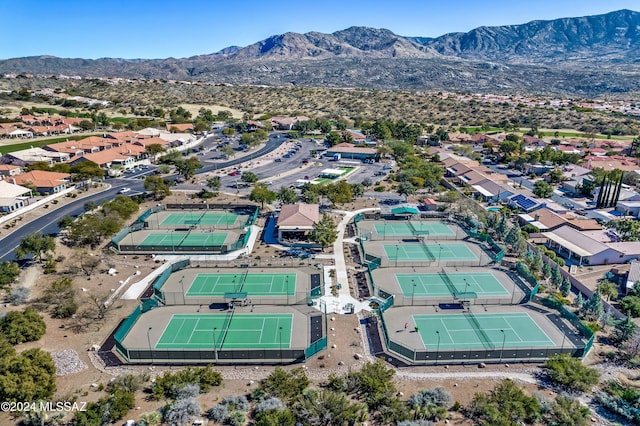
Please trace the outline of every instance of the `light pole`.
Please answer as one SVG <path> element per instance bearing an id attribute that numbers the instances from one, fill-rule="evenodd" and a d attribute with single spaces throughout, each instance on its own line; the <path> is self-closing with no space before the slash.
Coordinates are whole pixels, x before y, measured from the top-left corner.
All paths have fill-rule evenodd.
<path id="1" fill-rule="evenodd" d="M 396 245 L 396 249 L 395 262 L 395 267 L 399 266 L 398 265 L 398 259 L 399 245 Z"/>
<path id="2" fill-rule="evenodd" d="M 467 297 L 468 285 L 469 285 L 467 280 L 468 279 L 464 278 L 465 286 L 465 297 Z"/>
<path id="3" fill-rule="evenodd" d="M 218 360 L 217 346 L 216 337 L 216 333 L 217 327 L 214 327 L 213 330 L 213 339 L 214 353 L 214 357 L 217 362 Z"/>
<path id="4" fill-rule="evenodd" d="M 439 242 L 438 244 L 439 248 L 438 262 L 438 266 L 440 266 L 441 262 L 442 246 Z"/>
<path id="5" fill-rule="evenodd" d="M 438 363 L 439 356 L 440 338 L 440 334 L 439 330 L 436 330 L 437 338 L 437 343 L 436 360 L 436 366 Z"/>
<path id="6" fill-rule="evenodd" d="M 283 363 L 282 346 L 282 326 L 280 326 L 279 329 L 279 347 L 280 357 L 280 361 L 281 365 Z"/>
<path id="7" fill-rule="evenodd" d="M 566 337 L 566 333 L 565 330 L 561 330 L 563 331 L 563 338 L 561 346 L 561 354 L 563 351 L 564 345 Z"/>
<path id="8" fill-rule="evenodd" d="M 183 303 L 184 304 L 186 304 L 186 295 L 184 289 L 184 284 L 183 279 L 184 281 L 184 274 L 180 279 L 180 283 L 182 291 Z"/>
<path id="9" fill-rule="evenodd" d="M 414 301 L 416 285 L 415 280 L 412 279 L 411 281 L 412 283 L 412 301 L 411 305 L 414 306 Z"/>
<path id="10" fill-rule="evenodd" d="M 502 333 L 503 337 L 501 350 L 500 354 L 500 358 L 499 361 L 502 362 L 503 353 L 505 344 L 506 336 L 506 335 L 503 329 L 501 329 L 500 332 Z"/>
<path id="11" fill-rule="evenodd" d="M 150 333 L 152 329 L 152 327 L 149 327 L 147 331 L 147 333 L 148 345 L 151 357 L 151 365 L 153 365 L 154 357 L 151 345 L 150 337 Z"/>
<path id="12" fill-rule="evenodd" d="M 286 298 L 287 296 L 287 305 L 289 305 L 289 278 L 287 275 L 285 279 L 286 285 L 286 289 L 287 293 Z"/>

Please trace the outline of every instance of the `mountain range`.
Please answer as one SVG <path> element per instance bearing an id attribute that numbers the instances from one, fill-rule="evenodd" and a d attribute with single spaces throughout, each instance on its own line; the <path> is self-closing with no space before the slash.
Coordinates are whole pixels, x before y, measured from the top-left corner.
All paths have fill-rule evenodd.
<path id="1" fill-rule="evenodd" d="M 0 60 L 0 73 L 63 74 L 90 77 L 111 77 L 195 80 L 225 83 L 346 87 L 368 87 L 384 89 L 437 90 L 462 90 L 493 92 L 561 93 L 594 96 L 610 93 L 640 93 L 640 12 L 621 10 L 602 15 L 531 22 L 525 24 L 477 28 L 466 33 L 453 33 L 434 38 L 401 36 L 385 29 L 354 27 L 328 34 L 316 32 L 275 35 L 246 47 L 231 46 L 215 53 L 185 58 L 147 59 L 77 59 L 42 56 Z"/>

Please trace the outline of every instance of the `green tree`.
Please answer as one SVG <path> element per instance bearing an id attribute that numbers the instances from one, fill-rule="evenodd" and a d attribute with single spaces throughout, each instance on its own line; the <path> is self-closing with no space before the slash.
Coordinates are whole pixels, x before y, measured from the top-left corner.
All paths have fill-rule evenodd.
<path id="1" fill-rule="evenodd" d="M 598 383 L 600 373 L 595 369 L 583 365 L 580 359 L 574 358 L 567 354 L 552 355 L 545 363 L 544 366 L 548 379 L 554 383 L 559 385 L 570 391 L 586 392 L 593 386 Z"/>
<path id="2" fill-rule="evenodd" d="M 0 320 L 0 334 L 1 332 L 10 344 L 19 344 L 38 340 L 43 336 L 46 331 L 46 325 L 41 317 L 35 309 L 29 307 L 22 311 L 12 311 L 7 313 L 5 317 Z"/>
<path id="3" fill-rule="evenodd" d="M 206 186 L 212 190 L 212 191 L 216 192 L 220 190 L 221 184 L 220 178 L 216 176 L 209 178 L 206 182 Z"/>
<path id="4" fill-rule="evenodd" d="M 441 387 L 423 390 L 413 395 L 407 400 L 407 404 L 413 412 L 413 418 L 417 420 L 421 419 L 438 421 L 445 418 L 447 414 L 447 408 L 451 406 L 452 400 L 451 394 Z"/>
<path id="5" fill-rule="evenodd" d="M 439 197 L 439 201 L 445 202 L 449 204 L 451 204 L 459 200 L 460 198 L 460 194 L 458 191 L 454 190 L 450 190 L 445 193 Z"/>
<path id="6" fill-rule="evenodd" d="M 160 176 L 145 176 L 144 185 L 145 190 L 152 192 L 156 200 L 160 200 L 172 194 L 169 187 L 167 184 Z"/>
<path id="7" fill-rule="evenodd" d="M 16 280 L 20 274 L 20 270 L 19 265 L 15 262 L 9 261 L 0 262 L 0 290 L 4 290 L 11 286 Z"/>
<path id="8" fill-rule="evenodd" d="M 627 315 L 623 320 L 616 321 L 612 335 L 614 342 L 618 344 L 626 342 L 630 338 L 635 334 L 639 327 L 633 322 L 631 315 Z"/>
<path id="9" fill-rule="evenodd" d="M 145 147 L 145 153 L 147 156 L 155 158 L 155 156 L 166 152 L 166 149 L 160 144 L 150 144 Z"/>
<path id="10" fill-rule="evenodd" d="M 248 183 L 252 184 L 257 182 L 258 181 L 258 177 L 255 174 L 255 173 L 248 171 L 250 172 L 244 172 L 241 177 L 242 181 Z"/>
<path id="11" fill-rule="evenodd" d="M 365 186 L 361 183 L 354 183 L 356 184 L 351 184 L 351 189 L 354 196 L 354 197 L 358 198 L 364 196 L 365 190 Z"/>
<path id="12" fill-rule="evenodd" d="M 570 293 L 572 285 L 568 277 L 565 277 L 563 280 L 561 285 L 559 289 L 561 293 L 564 297 L 567 297 Z"/>
<path id="13" fill-rule="evenodd" d="M 614 283 L 606 279 L 599 283 L 598 288 L 600 289 L 600 293 L 607 298 L 607 301 L 618 298 L 618 286 Z"/>
<path id="14" fill-rule="evenodd" d="M 344 204 L 353 200 L 354 196 L 353 197 L 352 187 L 350 184 L 343 180 L 333 184 L 329 184 L 324 187 L 325 194 L 329 200 L 334 206 L 340 204 Z"/>
<path id="15" fill-rule="evenodd" d="M 113 213 L 117 215 L 124 220 L 127 220 L 131 218 L 133 214 L 139 210 L 139 205 L 134 201 L 128 197 L 121 195 L 117 195 L 114 199 L 102 203 L 102 216 L 108 216 Z"/>
<path id="16" fill-rule="evenodd" d="M 531 397 L 526 395 L 523 390 L 512 381 L 507 379 L 499 383 L 488 395 L 483 393 L 476 393 L 468 409 L 468 415 L 479 424 L 485 426 L 519 426 L 525 423 L 532 423 L 538 420 L 540 416 L 541 410 L 540 404 L 535 397 Z"/>
<path id="17" fill-rule="evenodd" d="M 555 168 L 548 173 L 550 183 L 559 183 L 563 181 L 564 181 L 564 172 L 559 168 Z"/>
<path id="18" fill-rule="evenodd" d="M 33 257 L 34 261 L 39 262 L 50 255 L 55 251 L 55 239 L 50 236 L 44 236 L 40 231 L 26 236 L 21 240 L 19 245 L 16 249 L 16 259 L 23 259 L 30 255 Z"/>
<path id="19" fill-rule="evenodd" d="M 553 192 L 553 187 L 546 182 L 541 180 L 536 182 L 535 183 L 532 191 L 537 197 L 542 198 L 548 198 L 552 196 Z"/>
<path id="20" fill-rule="evenodd" d="M 199 368 L 188 367 L 175 373 L 166 371 L 162 376 L 158 376 L 152 386 L 152 395 L 154 399 L 159 400 L 162 398 L 169 399 L 178 399 L 180 390 L 187 385 L 198 385 L 200 393 L 207 393 L 212 386 L 220 386 L 222 383 L 222 376 L 210 367 L 197 367 Z"/>
<path id="21" fill-rule="evenodd" d="M 326 140 L 329 145 L 330 146 L 334 146 L 340 143 L 341 142 L 341 138 L 340 133 L 333 131 L 326 135 Z"/>
<path id="22" fill-rule="evenodd" d="M 277 193 L 277 199 L 283 204 L 293 204 L 297 203 L 299 198 L 298 195 L 294 189 L 282 186 Z"/>
<path id="23" fill-rule="evenodd" d="M 548 411 L 544 416 L 545 424 L 556 426 L 584 426 L 588 425 L 591 412 L 588 407 L 583 406 L 579 400 L 563 395 L 558 395 Z"/>
<path id="24" fill-rule="evenodd" d="M 405 197 L 405 199 L 408 199 L 408 196 L 415 194 L 416 192 L 415 186 L 412 183 L 408 182 L 401 182 L 398 187 L 398 191 L 397 189 L 398 194 L 406 196 Z"/>
<path id="25" fill-rule="evenodd" d="M 319 244 L 322 246 L 322 250 L 324 251 L 325 247 L 332 244 L 336 241 L 338 234 L 335 221 L 329 215 L 324 213 L 318 222 L 314 223 L 313 228 L 309 236 L 310 240 Z"/>
<path id="26" fill-rule="evenodd" d="M 178 172 L 184 176 L 187 180 L 192 178 L 197 170 L 203 167 L 202 163 L 195 157 L 191 157 L 184 160 L 177 161 L 175 165 Z"/>
<path id="27" fill-rule="evenodd" d="M 90 212 L 96 209 L 99 206 L 93 201 L 91 200 L 84 203 L 83 208 L 85 212 Z"/>
<path id="28" fill-rule="evenodd" d="M 604 312 L 600 288 L 598 287 L 596 290 L 588 300 L 586 300 L 580 313 L 585 320 L 590 321 L 594 321 L 599 320 L 602 316 Z"/>
<path id="29" fill-rule="evenodd" d="M 255 415 L 255 426 L 295 426 L 297 423 L 295 415 L 288 409 L 274 409 L 272 410 L 266 410 L 260 412 Z"/>
<path id="30" fill-rule="evenodd" d="M 262 183 L 257 183 L 254 187 L 249 196 L 249 199 L 252 201 L 261 203 L 261 208 L 264 208 L 264 203 L 271 203 L 275 201 L 277 196 L 276 192 L 270 190 L 266 184 Z"/>
<path id="31" fill-rule="evenodd" d="M 105 171 L 96 164 L 90 161 L 81 161 L 71 166 L 70 171 L 73 176 L 73 180 L 77 181 L 81 180 L 96 179 L 100 179 L 104 177 Z"/>
<path id="32" fill-rule="evenodd" d="M 299 421 L 303 422 L 304 424 L 318 426 L 339 426 L 356 424 L 366 419 L 366 407 L 362 404 L 357 403 L 350 401 L 344 393 L 327 390 L 306 390 L 300 399 L 294 406 L 294 411 Z"/>
<path id="33" fill-rule="evenodd" d="M 559 288 L 563 281 L 563 277 L 561 273 L 561 270 L 558 264 L 556 264 L 555 268 L 552 269 L 552 271 L 550 279 L 551 283 L 554 287 Z"/>
<path id="34" fill-rule="evenodd" d="M 56 369 L 50 354 L 37 348 L 32 348 L 24 351 L 19 354 L 12 353 L 0 358 L 0 398 L 4 401 L 34 401 L 51 399 L 56 390 Z"/>
<path id="35" fill-rule="evenodd" d="M 635 318 L 640 317 L 640 296 L 625 296 L 621 301 L 621 311 L 626 312 L 632 317 Z"/>
<path id="36" fill-rule="evenodd" d="M 618 235 L 620 236 L 623 241 L 636 241 L 640 240 L 640 221 L 633 219 L 622 219 L 620 220 L 613 220 L 606 223 L 605 226 L 606 228 L 615 230 Z"/>
<path id="37" fill-rule="evenodd" d="M 275 397 L 286 403 L 292 402 L 296 398 L 303 393 L 305 389 L 309 386 L 310 382 L 305 372 L 302 368 L 296 368 L 288 371 L 276 366 L 274 371 L 266 378 L 262 380 L 258 388 L 254 391 L 254 395 L 262 397 Z"/>

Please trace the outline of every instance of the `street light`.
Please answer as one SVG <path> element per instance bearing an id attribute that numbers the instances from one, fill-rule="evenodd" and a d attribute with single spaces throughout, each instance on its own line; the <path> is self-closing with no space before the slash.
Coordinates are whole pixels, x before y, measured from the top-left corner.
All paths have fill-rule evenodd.
<path id="1" fill-rule="evenodd" d="M 506 336 L 506 335 L 503 329 L 501 329 L 500 332 L 502 333 L 503 337 L 502 346 L 500 354 L 500 358 L 499 361 L 502 362 L 503 353 L 505 344 Z"/>
<path id="2" fill-rule="evenodd" d="M 398 265 L 398 259 L 399 245 L 396 244 L 396 248 L 395 263 L 395 267 L 399 266 Z"/>
<path id="3" fill-rule="evenodd" d="M 287 305 L 289 305 L 289 278 L 287 275 L 285 279 L 286 285 L 286 289 L 287 293 L 286 298 L 287 296 Z"/>
<path id="4" fill-rule="evenodd" d="M 465 297 L 467 297 L 468 285 L 469 285 L 467 280 L 468 279 L 464 278 L 465 286 Z"/>
<path id="5" fill-rule="evenodd" d="M 416 284 L 414 279 L 411 280 L 412 284 L 412 301 L 411 305 L 414 306 L 414 302 L 415 292 Z"/>
<path id="6" fill-rule="evenodd" d="M 216 337 L 216 333 L 217 327 L 214 327 L 213 330 L 213 337 L 214 353 L 214 357 L 217 362 L 218 360 L 217 346 Z"/>
<path id="7" fill-rule="evenodd" d="M 183 279 L 184 281 L 184 274 L 180 279 L 180 283 L 182 291 L 183 303 L 184 304 L 186 304 L 186 295 L 184 289 L 184 284 Z"/>
<path id="8" fill-rule="evenodd" d="M 153 353 L 151 345 L 150 337 L 150 333 L 152 329 L 152 327 L 149 327 L 147 331 L 147 333 L 148 345 L 151 357 L 151 365 L 153 365 L 154 356 Z"/>
<path id="9" fill-rule="evenodd" d="M 436 366 L 438 363 L 439 354 L 440 340 L 440 334 L 439 330 L 436 330 L 437 338 L 437 343 L 436 360 Z"/>

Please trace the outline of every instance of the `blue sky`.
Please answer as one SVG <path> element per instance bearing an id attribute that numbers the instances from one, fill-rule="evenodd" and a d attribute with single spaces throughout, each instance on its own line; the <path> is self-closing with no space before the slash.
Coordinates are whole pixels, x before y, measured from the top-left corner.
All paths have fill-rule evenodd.
<path id="1" fill-rule="evenodd" d="M 355 25 L 389 29 L 399 35 L 434 37 L 450 32 L 467 31 L 479 26 L 517 24 L 537 19 L 550 19 L 599 14 L 621 9 L 640 10 L 640 0 L 481 0 L 324 0 L 308 1 L 274 0 L 266 1 L 244 0 L 196 0 L 192 1 L 142 0 L 0 0 L 0 59 L 39 55 L 91 58 L 107 57 L 138 58 L 184 57 L 215 52 L 230 45 L 245 46 L 273 35 L 289 31 L 302 33 L 311 31 L 332 32 Z"/>

